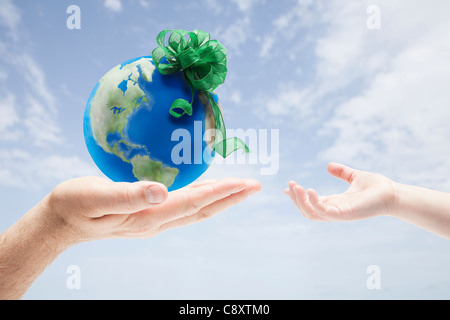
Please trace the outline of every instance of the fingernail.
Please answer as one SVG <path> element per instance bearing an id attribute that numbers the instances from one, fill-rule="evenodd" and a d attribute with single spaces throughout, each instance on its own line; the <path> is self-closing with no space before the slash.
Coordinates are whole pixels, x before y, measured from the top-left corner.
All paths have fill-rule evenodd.
<path id="1" fill-rule="evenodd" d="M 156 186 L 152 186 L 147 189 L 147 194 L 148 202 L 151 204 L 158 204 L 162 203 L 165 199 L 165 195 L 163 190 L 160 187 Z"/>

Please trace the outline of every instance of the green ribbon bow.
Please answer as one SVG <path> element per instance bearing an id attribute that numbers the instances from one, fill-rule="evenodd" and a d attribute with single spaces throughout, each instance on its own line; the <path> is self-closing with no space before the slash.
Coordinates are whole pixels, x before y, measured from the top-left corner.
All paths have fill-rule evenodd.
<path id="1" fill-rule="evenodd" d="M 166 75 L 172 74 L 180 71 L 184 71 L 184 76 L 191 90 L 192 96 L 191 103 L 183 99 L 176 99 L 173 103 L 170 109 L 170 114 L 178 119 L 185 114 L 192 115 L 192 104 L 194 100 L 195 90 L 202 92 L 208 99 L 214 116 L 216 133 L 213 150 L 220 154 L 224 158 L 239 149 L 243 149 L 247 153 L 251 152 L 245 143 L 239 138 L 226 138 L 226 130 L 222 113 L 211 94 L 220 85 L 224 83 L 227 72 L 227 51 L 225 47 L 216 40 L 210 40 L 210 35 L 205 32 L 197 30 L 190 32 L 183 30 L 164 30 L 158 35 L 157 40 L 159 47 L 155 48 L 152 53 L 152 57 L 156 67 L 161 74 Z M 171 32 L 168 42 L 168 46 L 165 45 L 166 35 Z"/>

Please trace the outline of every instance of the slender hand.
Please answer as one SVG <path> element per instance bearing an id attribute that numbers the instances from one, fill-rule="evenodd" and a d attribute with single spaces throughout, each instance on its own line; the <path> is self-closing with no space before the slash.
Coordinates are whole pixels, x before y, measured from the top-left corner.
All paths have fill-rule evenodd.
<path id="1" fill-rule="evenodd" d="M 303 215 L 311 220 L 326 221 L 348 221 L 367 218 L 382 214 L 389 214 L 392 210 L 395 204 L 395 195 L 393 183 L 386 177 L 376 174 L 357 170 L 335 163 L 330 163 L 327 168 L 329 173 L 333 176 L 341 179 L 350 184 L 348 190 L 341 194 L 319 197 L 316 191 L 312 189 L 305 190 L 303 187 L 293 182 L 289 182 L 289 195 Z"/>
<path id="2" fill-rule="evenodd" d="M 81 242 L 111 238 L 150 238 L 164 231 L 202 221 L 240 202 L 260 190 L 260 183 L 254 180 L 230 178 L 217 181 L 213 180 L 198 182 L 179 190 L 169 193 L 164 185 L 152 182 L 116 183 L 97 177 L 86 177 L 67 181 L 61 184 L 10 228 L 0 235 L 0 299 L 19 299 L 44 269 L 61 253 L 69 247 Z"/>
<path id="3" fill-rule="evenodd" d="M 350 168 L 341 164 L 330 163 L 327 168 L 328 172 L 333 176 L 341 179 L 350 184 L 348 190 L 341 194 L 326 196 L 319 196 L 315 190 L 311 189 L 306 190 L 295 182 L 291 181 L 288 188 L 283 191 L 288 194 L 302 214 L 309 219 L 319 221 L 349 221 L 368 218 L 382 215 L 393 216 L 403 220 L 441 236 L 450 239 L 450 194 L 413 186 L 406 185 L 394 182 L 382 175 Z"/>

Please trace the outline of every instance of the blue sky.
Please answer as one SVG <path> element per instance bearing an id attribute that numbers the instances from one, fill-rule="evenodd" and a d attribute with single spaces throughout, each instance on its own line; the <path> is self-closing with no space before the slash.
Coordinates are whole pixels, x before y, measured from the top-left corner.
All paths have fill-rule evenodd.
<path id="1" fill-rule="evenodd" d="M 379 172 L 399 181 L 450 192 L 450 110 L 450 74 L 449 3 L 445 1 L 335 1 L 204 0 L 200 1 L 100 0 L 91 1 L 0 0 L 0 200 L 2 204 L 0 230 L 5 230 L 60 182 L 77 176 L 100 175 L 84 144 L 82 120 L 85 105 L 91 90 L 104 73 L 121 62 L 152 53 L 158 32 L 165 29 L 205 30 L 227 47 L 229 67 L 227 81 L 218 90 L 228 128 L 280 130 L 279 171 L 274 175 L 260 175 L 261 165 L 212 166 L 203 178 L 234 176 L 257 178 L 263 183 L 262 192 L 246 202 L 201 224 L 171 231 L 149 240 L 109 240 L 75 246 L 61 255 L 32 286 L 25 298 L 52 299 L 130 298 L 139 299 L 236 299 L 423 298 L 448 298 L 450 294 L 449 242 L 391 217 L 341 224 L 323 224 L 305 220 L 282 191 L 290 179 L 327 194 L 345 191 L 346 185 L 326 175 L 328 161 L 339 161 L 360 169 Z M 366 268 L 377 264 L 383 273 L 381 290 L 368 290 Z M 81 8 L 81 30 L 68 30 L 66 8 L 74 3 Z M 66 288 L 67 268 L 76 264 L 81 270 L 81 290 L 70 290 Z M 367 9 L 371 4 L 380 7 L 381 29 L 369 30 Z"/>

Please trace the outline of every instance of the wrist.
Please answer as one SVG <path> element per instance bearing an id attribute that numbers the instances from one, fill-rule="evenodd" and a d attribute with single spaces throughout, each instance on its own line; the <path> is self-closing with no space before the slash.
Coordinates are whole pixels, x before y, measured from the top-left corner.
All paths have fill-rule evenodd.
<path id="1" fill-rule="evenodd" d="M 20 219 L 0 236 L 0 299 L 20 299 L 25 293 L 34 281 L 45 269 L 49 265 L 66 249 L 72 244 L 63 237 L 64 228 L 58 228 L 62 225 L 50 215 L 46 209 L 44 200 L 30 210 Z"/>
<path id="2" fill-rule="evenodd" d="M 416 206 L 417 202 L 421 202 L 422 193 L 419 187 L 409 185 L 396 182 L 394 182 L 395 203 L 394 208 L 392 211 L 391 216 L 404 220 L 408 220 L 408 215 L 409 217 Z"/>
<path id="3" fill-rule="evenodd" d="M 391 210 L 389 211 L 389 215 L 395 217 L 399 217 L 401 210 L 403 202 L 404 192 L 404 187 L 406 187 L 402 184 L 397 182 L 391 181 L 392 185 L 392 201 Z"/>
<path id="4" fill-rule="evenodd" d="M 34 208 L 29 212 L 34 224 L 35 224 L 39 236 L 48 248 L 58 254 L 62 252 L 71 246 L 77 244 L 76 238 L 70 228 L 70 226 L 64 218 L 49 205 L 49 196 L 47 196 Z"/>

